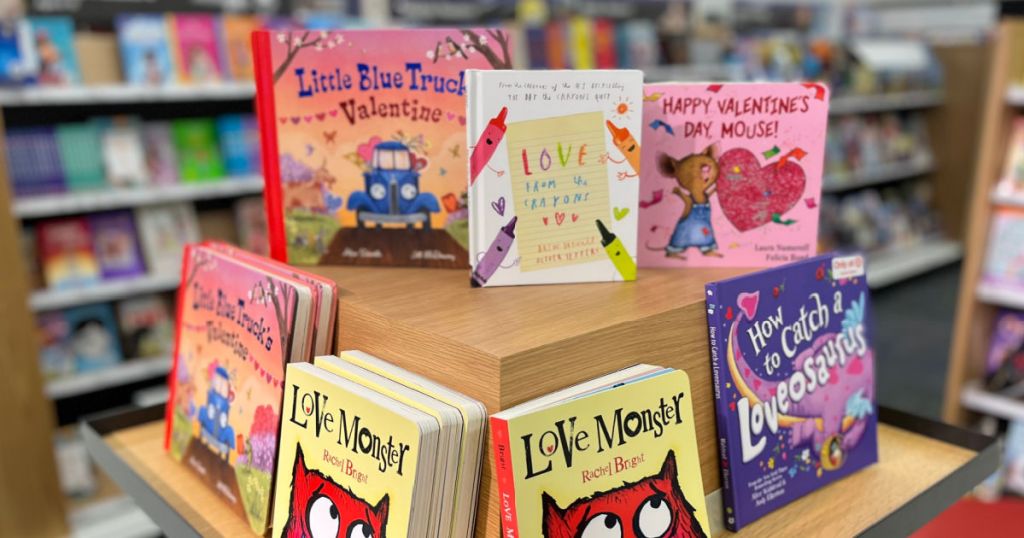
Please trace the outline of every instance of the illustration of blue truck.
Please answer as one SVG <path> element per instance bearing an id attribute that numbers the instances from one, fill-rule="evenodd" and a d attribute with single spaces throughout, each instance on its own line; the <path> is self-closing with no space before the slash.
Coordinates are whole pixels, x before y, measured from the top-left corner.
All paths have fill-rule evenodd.
<path id="1" fill-rule="evenodd" d="M 199 413 L 202 441 L 227 461 L 231 450 L 235 448 L 235 437 L 233 429 L 229 424 L 230 403 L 233 395 L 231 391 L 228 372 L 224 367 L 218 366 L 211 375 L 210 387 L 207 393 L 207 402 Z"/>
<path id="2" fill-rule="evenodd" d="M 356 212 L 358 228 L 373 222 L 379 229 L 384 224 L 405 224 L 409 228 L 414 228 L 417 223 L 421 224 L 423 229 L 430 229 L 430 214 L 440 211 L 438 200 L 433 194 L 420 192 L 419 183 L 419 167 L 414 161 L 414 156 L 406 145 L 397 141 L 385 141 L 377 144 L 372 152 L 371 170 L 364 172 L 365 192 L 354 192 L 349 196 L 347 209 Z"/>

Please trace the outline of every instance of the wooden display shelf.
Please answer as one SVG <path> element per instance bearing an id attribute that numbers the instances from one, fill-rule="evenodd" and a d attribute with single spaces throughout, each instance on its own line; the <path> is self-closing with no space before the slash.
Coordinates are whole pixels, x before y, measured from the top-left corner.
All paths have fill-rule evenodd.
<path id="1" fill-rule="evenodd" d="M 906 535 L 939 513 L 997 468 L 1001 447 L 991 438 L 882 408 L 879 429 L 880 462 L 872 466 L 794 502 L 742 529 L 739 536 L 883 536 Z M 166 534 L 173 536 L 252 536 L 245 519 L 229 509 L 196 475 L 170 457 L 163 449 L 163 406 L 155 406 L 85 422 L 81 429 L 89 452 L 96 461 Z M 706 499 L 712 522 L 711 536 L 733 536 L 721 528 L 721 491 L 715 491 Z M 478 523 L 477 536 L 498 536 L 484 521 Z"/>

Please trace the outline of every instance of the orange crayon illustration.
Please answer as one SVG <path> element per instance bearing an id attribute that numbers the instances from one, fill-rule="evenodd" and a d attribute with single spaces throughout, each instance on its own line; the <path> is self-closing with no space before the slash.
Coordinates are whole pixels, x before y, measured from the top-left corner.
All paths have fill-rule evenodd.
<path id="1" fill-rule="evenodd" d="M 633 169 L 634 173 L 639 174 L 640 166 L 640 145 L 633 136 L 628 129 L 624 127 L 620 128 L 613 124 L 610 120 L 606 120 L 606 125 L 613 138 L 615 145 L 625 157 L 627 161 Z"/>

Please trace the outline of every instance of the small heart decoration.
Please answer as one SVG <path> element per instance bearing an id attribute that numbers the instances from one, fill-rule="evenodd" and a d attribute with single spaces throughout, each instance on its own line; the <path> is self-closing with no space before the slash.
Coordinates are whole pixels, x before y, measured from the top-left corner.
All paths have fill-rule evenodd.
<path id="1" fill-rule="evenodd" d="M 447 115 L 447 119 L 450 121 L 454 119 L 455 118 L 455 114 L 451 112 L 449 112 L 445 115 Z"/>
<path id="2" fill-rule="evenodd" d="M 288 120 L 288 118 L 286 117 L 282 117 L 278 119 L 281 124 L 286 124 Z"/>
<path id="3" fill-rule="evenodd" d="M 756 313 L 759 299 L 759 290 L 752 293 L 746 292 L 739 293 L 737 301 L 738 305 L 748 320 L 753 320 Z"/>
<path id="4" fill-rule="evenodd" d="M 731 306 L 727 307 L 725 315 L 726 319 L 731 321 L 733 319 L 734 315 L 733 309 Z"/>
<path id="5" fill-rule="evenodd" d="M 758 390 L 761 386 L 762 384 L 761 380 L 758 379 L 754 379 L 753 382 L 754 390 Z"/>
<path id="6" fill-rule="evenodd" d="M 303 119 L 306 123 L 310 123 L 312 121 L 313 117 L 310 115 L 305 115 L 304 117 L 303 115 Z"/>
<path id="7" fill-rule="evenodd" d="M 319 121 L 323 121 L 326 117 L 326 113 L 322 112 L 315 114 L 316 119 Z"/>
<path id="8" fill-rule="evenodd" d="M 460 126 L 464 126 L 466 123 L 466 117 L 462 115 L 461 114 L 458 118 L 458 123 L 459 121 Z"/>
<path id="9" fill-rule="evenodd" d="M 506 202 L 504 197 L 500 197 L 498 200 L 491 203 L 491 207 L 501 216 L 504 216 L 505 212 Z"/>
<path id="10" fill-rule="evenodd" d="M 563 212 L 556 212 L 555 214 L 555 218 L 556 224 L 560 226 L 564 221 L 566 214 Z"/>
<path id="11" fill-rule="evenodd" d="M 626 217 L 630 213 L 630 208 L 626 207 L 624 208 L 614 207 L 613 212 L 614 220 L 619 221 Z"/>
<path id="12" fill-rule="evenodd" d="M 331 117 L 336 117 L 338 113 L 338 111 L 337 109 L 333 109 L 328 112 Z"/>
<path id="13" fill-rule="evenodd" d="M 542 220 L 545 226 L 548 225 L 549 220 L 547 216 L 543 217 L 542 216 Z"/>
<path id="14" fill-rule="evenodd" d="M 299 123 L 301 120 L 301 118 L 297 116 L 294 116 L 290 118 L 291 123 L 295 125 L 299 124 Z"/>

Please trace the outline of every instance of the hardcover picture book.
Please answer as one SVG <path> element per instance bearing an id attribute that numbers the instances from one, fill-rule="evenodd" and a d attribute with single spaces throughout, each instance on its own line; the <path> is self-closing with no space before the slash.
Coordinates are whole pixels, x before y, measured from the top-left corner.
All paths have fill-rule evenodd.
<path id="1" fill-rule="evenodd" d="M 511 66 L 509 34 L 501 29 L 443 29 L 359 30 L 273 30 L 254 33 L 253 45 L 271 249 L 274 258 L 298 265 L 389 265 L 458 268 L 467 267 L 466 148 L 466 69 L 506 69 Z"/>
<path id="2" fill-rule="evenodd" d="M 133 213 L 129 210 L 118 210 L 92 214 L 88 216 L 90 228 L 92 233 L 94 251 L 104 279 L 133 277 L 145 274 L 146 268 L 139 245 L 135 227 Z"/>
<path id="3" fill-rule="evenodd" d="M 253 81 L 253 60 L 251 44 L 251 34 L 262 27 L 261 17 L 253 15 L 225 14 L 221 18 L 221 26 L 223 42 L 223 49 L 227 70 L 232 79 L 242 81 Z"/>
<path id="4" fill-rule="evenodd" d="M 116 16 L 115 24 L 124 80 L 130 84 L 157 85 L 172 84 L 177 82 L 174 62 L 171 51 L 167 19 L 161 14 L 130 14 Z"/>
<path id="5" fill-rule="evenodd" d="M 123 357 L 119 342 L 117 324 L 113 309 L 109 303 L 99 303 L 70 308 L 64 311 L 68 332 L 68 347 L 75 363 L 75 371 L 81 373 L 99 370 L 109 367 L 121 361 Z"/>
<path id="6" fill-rule="evenodd" d="M 641 267 L 772 267 L 816 255 L 829 101 L 827 86 L 811 83 L 665 83 L 645 85 L 643 101 L 644 140 L 640 186 L 639 247 Z"/>
<path id="7" fill-rule="evenodd" d="M 136 224 L 143 248 L 147 266 L 152 274 L 172 275 L 180 272 L 182 255 L 186 245 L 201 240 L 195 208 L 191 203 L 183 202 L 143 207 L 136 210 Z"/>
<path id="8" fill-rule="evenodd" d="M 97 283 L 101 277 L 101 270 L 94 251 L 92 234 L 86 217 L 70 217 L 43 221 L 36 226 L 38 248 L 44 280 L 47 287 L 61 289 L 87 286 Z"/>
<path id="9" fill-rule="evenodd" d="M 119 302 L 116 306 L 120 329 L 124 343 L 123 347 L 125 356 L 133 358 L 168 357 L 173 353 L 174 333 L 173 321 L 165 298 L 157 295 L 130 298 Z"/>
<path id="10" fill-rule="evenodd" d="M 288 364 L 273 514 L 273 535 L 285 537 L 318 535 L 331 536 L 427 536 L 428 522 L 435 517 L 424 500 L 431 496 L 439 427 L 435 419 L 426 413 L 310 364 Z"/>
<path id="11" fill-rule="evenodd" d="M 219 82 L 225 78 L 225 69 L 220 49 L 219 22 L 217 15 L 205 13 L 177 13 L 168 15 L 174 49 L 174 62 L 178 69 L 178 78 L 184 83 L 199 84 Z"/>
<path id="12" fill-rule="evenodd" d="M 54 127 L 23 127 L 9 129 L 6 133 L 6 146 L 9 172 L 13 185 L 13 190 L 16 197 L 41 195 L 65 192 L 67 187 L 57 138 Z"/>
<path id="13" fill-rule="evenodd" d="M 309 361 L 312 349 L 312 293 L 307 284 L 259 268 L 202 245 L 191 245 L 186 249 L 179 288 L 174 357 L 166 419 L 165 448 L 173 457 L 198 475 L 230 508 L 246 520 L 254 532 L 261 535 L 268 529 L 272 484 L 284 390 L 284 366 L 291 361 Z"/>
<path id="14" fill-rule="evenodd" d="M 82 82 L 74 41 L 74 22 L 71 17 L 61 16 L 45 16 L 41 17 L 30 17 L 28 21 L 32 29 L 35 48 L 39 64 L 37 80 L 40 85 L 74 85 Z"/>
<path id="15" fill-rule="evenodd" d="M 689 380 L 686 372 L 647 365 L 638 365 L 569 388 L 492 415 L 490 420 L 499 497 L 502 507 L 502 536 L 510 538 L 624 536 L 704 538 L 711 535 L 698 455 Z"/>
<path id="16" fill-rule="evenodd" d="M 142 142 L 144 150 L 146 167 L 150 181 L 155 185 L 171 185 L 179 182 L 178 159 L 174 144 L 170 123 L 162 121 L 144 123 L 142 129 Z"/>
<path id="17" fill-rule="evenodd" d="M 141 125 L 136 120 L 129 118 L 114 118 L 111 124 L 103 131 L 102 140 L 102 152 L 107 181 L 111 186 L 121 188 L 133 188 L 148 184 L 149 178 Z"/>
<path id="18" fill-rule="evenodd" d="M 83 191 L 100 189 L 108 186 L 101 145 L 102 127 L 99 121 L 86 121 L 79 123 L 65 123 L 56 125 L 55 134 L 60 156 L 60 160 L 64 170 L 66 186 L 71 191 Z"/>
<path id="19" fill-rule="evenodd" d="M 173 139 L 178 158 L 180 181 L 184 183 L 201 182 L 221 179 L 225 174 L 224 164 L 220 153 L 215 122 L 212 118 L 184 118 L 172 120 L 171 125 Z"/>
<path id="20" fill-rule="evenodd" d="M 1019 288 L 1024 289 L 1024 252 L 1024 210 L 1012 207 L 993 207 L 981 279 L 983 283 L 1015 289 Z"/>
<path id="21" fill-rule="evenodd" d="M 707 285 L 706 297 L 722 475 L 722 495 L 727 529 L 734 531 L 804 495 L 878 461 L 874 357 L 868 289 L 863 256 L 830 254 Z"/>
<path id="22" fill-rule="evenodd" d="M 470 152 L 469 189 L 471 284 L 476 287 L 569 282 L 628 281 L 636 278 L 638 192 L 642 136 L 642 72 L 629 70 L 475 71 L 468 72 L 467 143 Z"/>

